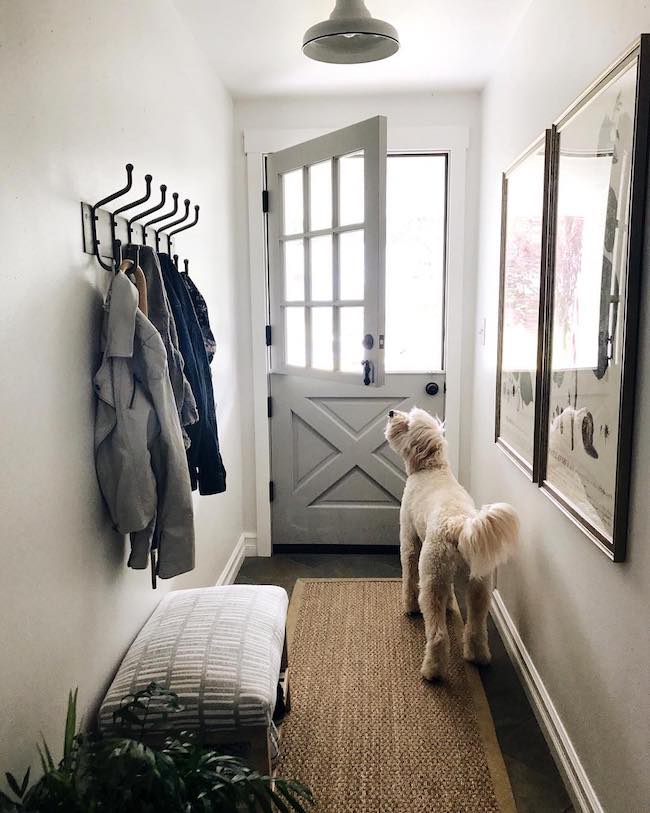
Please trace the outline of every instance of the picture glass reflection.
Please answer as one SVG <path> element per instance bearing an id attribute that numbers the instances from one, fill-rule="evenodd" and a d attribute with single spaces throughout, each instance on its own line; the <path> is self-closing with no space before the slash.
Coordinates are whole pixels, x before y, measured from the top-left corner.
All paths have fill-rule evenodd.
<path id="1" fill-rule="evenodd" d="M 559 131 L 559 156 L 551 344 L 549 431 L 546 483 L 608 541 L 612 539 L 621 376 L 625 291 L 637 65 L 636 59 L 575 113 Z"/>
<path id="2" fill-rule="evenodd" d="M 545 150 L 543 143 L 513 169 L 507 176 L 504 256 L 503 257 L 503 307 L 499 426 L 498 437 L 532 468 L 535 421 L 535 392 L 537 371 L 539 306 L 542 251 L 542 219 L 543 215 Z"/>

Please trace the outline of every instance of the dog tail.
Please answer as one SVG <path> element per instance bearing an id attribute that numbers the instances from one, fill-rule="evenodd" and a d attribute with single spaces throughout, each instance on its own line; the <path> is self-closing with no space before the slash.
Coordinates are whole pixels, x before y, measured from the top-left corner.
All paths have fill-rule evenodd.
<path id="1" fill-rule="evenodd" d="M 498 565 L 506 561 L 514 551 L 518 543 L 519 520 L 513 507 L 505 503 L 493 503 L 482 507 L 475 516 L 467 518 L 464 522 L 459 536 L 458 549 L 470 569 L 471 578 L 481 578 L 487 575 Z"/>

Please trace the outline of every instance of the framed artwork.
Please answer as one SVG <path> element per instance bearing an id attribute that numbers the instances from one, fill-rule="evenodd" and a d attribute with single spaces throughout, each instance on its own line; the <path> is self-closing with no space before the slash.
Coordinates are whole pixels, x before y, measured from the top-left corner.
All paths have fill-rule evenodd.
<path id="1" fill-rule="evenodd" d="M 555 502 L 615 562 L 625 557 L 640 284 L 647 184 L 650 95 L 649 39 L 646 35 L 590 88 L 554 125 L 550 142 L 552 146 L 548 262 L 542 299 L 544 323 L 539 449 L 539 485 Z"/>
<path id="2" fill-rule="evenodd" d="M 549 165 L 551 134 L 550 129 L 521 155 L 502 176 L 502 190 L 501 256 L 495 431 L 495 442 L 531 479 L 535 479 L 539 464 L 538 443 L 541 408 L 542 296 L 545 256 L 547 248 L 548 208 L 545 204 L 550 188 Z"/>

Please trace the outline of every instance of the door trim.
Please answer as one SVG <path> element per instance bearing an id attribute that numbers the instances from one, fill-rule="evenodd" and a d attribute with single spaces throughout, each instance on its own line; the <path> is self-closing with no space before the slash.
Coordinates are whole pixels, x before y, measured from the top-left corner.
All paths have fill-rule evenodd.
<path id="1" fill-rule="evenodd" d="M 262 193 L 264 189 L 264 155 L 328 132 L 332 129 L 294 129 L 244 130 L 243 144 L 247 167 L 249 262 L 251 314 L 255 479 L 258 556 L 270 556 L 272 552 L 271 531 L 271 508 L 269 500 L 269 482 L 271 478 L 270 443 L 270 425 L 267 413 L 269 354 L 265 339 L 265 328 L 269 315 L 265 220 L 262 208 Z M 467 149 L 469 145 L 469 128 L 461 126 L 392 127 L 388 122 L 388 152 L 436 152 L 448 154 L 447 246 L 445 332 L 446 414 L 461 415 L 462 318 L 450 322 L 449 313 L 463 314 L 464 242 Z M 453 471 L 458 474 L 460 451 L 460 426 L 457 422 L 448 424 L 447 433 L 450 463 Z"/>

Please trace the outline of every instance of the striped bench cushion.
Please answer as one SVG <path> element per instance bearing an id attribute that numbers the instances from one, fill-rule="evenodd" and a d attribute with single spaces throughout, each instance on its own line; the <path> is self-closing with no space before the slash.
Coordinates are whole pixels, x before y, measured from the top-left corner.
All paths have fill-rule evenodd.
<path id="1" fill-rule="evenodd" d="M 173 731 L 194 731 L 205 742 L 209 742 L 211 733 L 234 732 L 252 726 L 270 726 L 275 705 L 284 637 L 288 598 L 285 590 L 275 586 L 231 585 L 227 586 L 176 591 L 167 594 L 130 647 L 110 687 L 99 713 L 100 725 L 105 731 L 113 727 L 113 714 L 119 707 L 124 697 L 146 687 L 152 680 L 178 694 L 183 710 L 166 715 L 154 702 L 150 705 L 145 731 L 150 740 Z"/>

